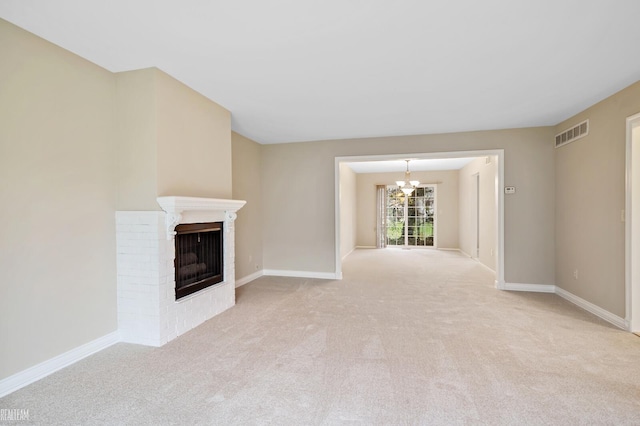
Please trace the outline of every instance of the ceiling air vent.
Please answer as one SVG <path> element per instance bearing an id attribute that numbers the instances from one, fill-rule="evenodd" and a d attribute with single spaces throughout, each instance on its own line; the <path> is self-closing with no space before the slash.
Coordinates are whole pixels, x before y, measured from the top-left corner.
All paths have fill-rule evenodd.
<path id="1" fill-rule="evenodd" d="M 589 130 L 589 121 L 588 119 L 573 127 L 555 136 L 555 147 L 557 148 L 581 138 L 587 135 Z"/>

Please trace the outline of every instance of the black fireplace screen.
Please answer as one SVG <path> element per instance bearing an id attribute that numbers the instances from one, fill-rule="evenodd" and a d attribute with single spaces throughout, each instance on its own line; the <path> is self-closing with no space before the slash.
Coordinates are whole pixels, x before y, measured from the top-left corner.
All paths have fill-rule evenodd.
<path id="1" fill-rule="evenodd" d="M 175 268 L 176 300 L 223 281 L 223 222 L 209 223 L 183 224 L 176 226 L 175 250 L 176 254 L 174 264 Z"/>

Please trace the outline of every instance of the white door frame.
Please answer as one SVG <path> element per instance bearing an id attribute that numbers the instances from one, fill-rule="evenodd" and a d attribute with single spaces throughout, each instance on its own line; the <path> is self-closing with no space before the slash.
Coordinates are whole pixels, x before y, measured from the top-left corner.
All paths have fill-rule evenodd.
<path id="1" fill-rule="evenodd" d="M 625 228 L 625 288 L 626 310 L 625 321 L 630 332 L 640 332 L 640 131 L 635 131 L 636 135 L 634 139 L 634 128 L 640 128 L 640 113 L 626 118 L 626 173 Z"/>
<path id="2" fill-rule="evenodd" d="M 472 192 L 473 196 L 472 205 L 473 234 L 474 242 L 472 250 L 471 257 L 477 260 L 479 259 L 480 236 L 480 172 L 472 174 L 473 183 L 473 187 Z"/>
<path id="3" fill-rule="evenodd" d="M 504 149 L 495 149 L 493 150 L 459 151 L 422 153 L 412 153 L 381 155 L 353 156 L 335 157 L 335 181 L 334 185 L 335 201 L 335 279 L 342 279 L 342 261 L 340 251 L 340 213 L 341 209 L 340 202 L 340 163 L 345 162 L 372 161 L 394 160 L 410 158 L 432 159 L 497 156 L 498 160 L 498 169 L 496 191 L 496 198 L 497 225 L 496 229 L 497 253 L 497 260 L 495 286 L 499 289 L 505 289 L 504 263 Z"/>

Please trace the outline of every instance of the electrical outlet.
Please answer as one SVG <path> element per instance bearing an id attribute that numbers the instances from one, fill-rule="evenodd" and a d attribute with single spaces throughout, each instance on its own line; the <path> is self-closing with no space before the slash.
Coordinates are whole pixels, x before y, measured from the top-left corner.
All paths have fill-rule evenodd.
<path id="1" fill-rule="evenodd" d="M 578 278 L 578 269 L 575 269 L 573 273 L 573 276 L 576 281 Z"/>

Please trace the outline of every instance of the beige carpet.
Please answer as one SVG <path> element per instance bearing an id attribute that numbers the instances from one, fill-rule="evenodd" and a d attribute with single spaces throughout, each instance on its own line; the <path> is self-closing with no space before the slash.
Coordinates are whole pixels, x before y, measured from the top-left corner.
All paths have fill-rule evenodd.
<path id="1" fill-rule="evenodd" d="M 551 425 L 597 424 L 640 424 L 640 338 L 615 328 L 554 295 L 503 292 L 493 289 L 493 273 L 459 253 L 430 250 L 357 250 L 345 260 L 343 281 L 264 277 L 238 289 L 237 306 L 159 349 L 120 343 L 0 400 L 0 408 L 28 409 L 33 424 L 128 424 L 132 425 L 195 424 L 242 425 L 265 424 L 298 425 L 540 424 Z"/>

